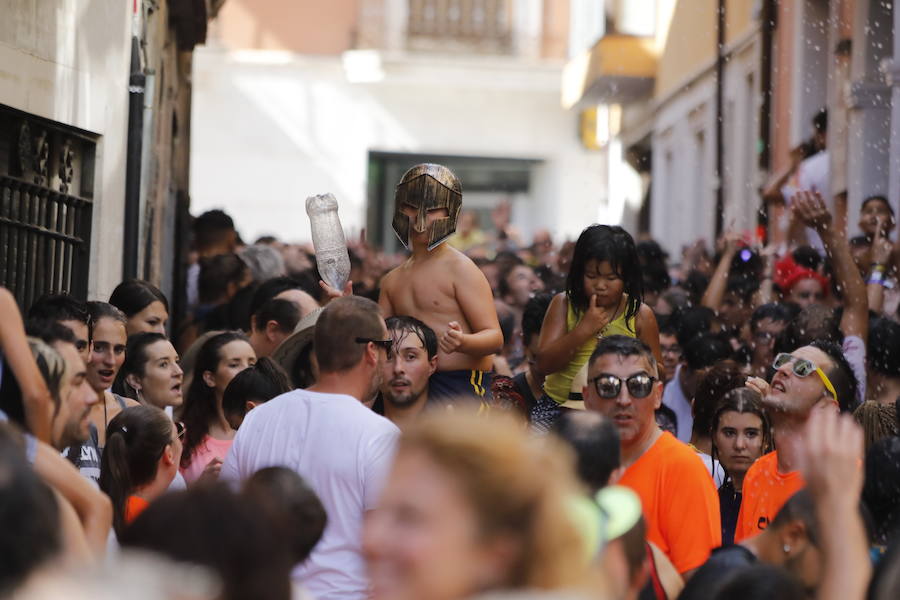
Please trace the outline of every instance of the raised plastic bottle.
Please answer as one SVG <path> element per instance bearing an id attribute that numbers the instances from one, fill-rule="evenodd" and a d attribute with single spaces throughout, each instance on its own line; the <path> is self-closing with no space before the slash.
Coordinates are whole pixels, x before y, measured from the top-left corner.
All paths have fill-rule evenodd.
<path id="1" fill-rule="evenodd" d="M 306 211 L 310 220 L 312 236 L 318 270 L 323 281 L 335 289 L 342 291 L 349 278 L 351 267 L 344 233 L 338 215 L 338 203 L 334 196 L 330 193 L 321 195 L 311 196 L 306 199 Z"/>

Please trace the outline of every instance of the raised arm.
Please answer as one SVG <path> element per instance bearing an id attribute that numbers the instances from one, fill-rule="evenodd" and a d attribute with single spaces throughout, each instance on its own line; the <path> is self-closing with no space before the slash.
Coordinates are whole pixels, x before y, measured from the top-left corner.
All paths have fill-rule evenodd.
<path id="1" fill-rule="evenodd" d="M 844 310 L 840 325 L 843 336 L 859 336 L 865 343 L 868 332 L 868 303 L 866 286 L 853 260 L 846 236 L 838 232 L 821 196 L 816 192 L 800 191 L 793 197 L 792 202 L 795 213 L 806 225 L 815 229 L 822 239 L 827 254 L 831 259 L 835 274 L 836 283 L 843 296 Z"/>
<path id="2" fill-rule="evenodd" d="M 702 306 L 709 307 L 718 313 L 721 304 L 727 288 L 727 279 L 729 274 L 731 263 L 737 251 L 739 236 L 733 232 L 727 232 L 724 237 L 724 248 L 717 266 L 701 301 Z"/>
<path id="3" fill-rule="evenodd" d="M 665 381 L 666 375 L 661 353 L 658 324 L 654 313 L 647 305 L 642 304 L 639 310 L 636 320 L 636 331 L 637 337 L 649 347 L 653 354 L 658 366 L 660 380 Z"/>
<path id="4" fill-rule="evenodd" d="M 567 331 L 566 320 L 568 301 L 564 293 L 559 293 L 553 298 L 543 321 L 539 339 L 539 346 L 536 363 L 537 372 L 545 376 L 559 371 L 566 367 L 573 358 L 579 348 L 603 329 L 612 317 L 609 313 L 596 305 L 596 296 L 590 298 L 590 306 L 576 326 L 571 331 Z"/>
<path id="5" fill-rule="evenodd" d="M 52 411 L 52 399 L 27 343 L 23 321 L 14 297 L 7 289 L 0 287 L 0 314 L 4 315 L 2 324 L 0 324 L 0 353 L 7 362 L 18 383 L 21 390 L 25 419 L 31 434 L 41 441 L 50 443 L 50 427 Z"/>
<path id="6" fill-rule="evenodd" d="M 866 283 L 867 295 L 869 309 L 879 314 L 883 313 L 885 287 L 888 271 L 894 250 L 893 245 L 888 237 L 880 218 L 877 224 L 876 234 L 872 244 L 872 262 Z"/>

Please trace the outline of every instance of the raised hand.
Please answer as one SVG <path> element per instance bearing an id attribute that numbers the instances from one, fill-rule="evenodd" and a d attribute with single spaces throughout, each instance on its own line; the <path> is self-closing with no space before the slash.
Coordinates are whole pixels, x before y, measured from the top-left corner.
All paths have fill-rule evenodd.
<path id="1" fill-rule="evenodd" d="M 585 313 L 582 322 L 587 329 L 594 335 L 599 335 L 602 330 L 607 326 L 614 316 L 617 306 L 611 309 L 607 309 L 599 306 L 596 294 L 592 295 L 589 301 L 588 308 Z"/>
<path id="2" fill-rule="evenodd" d="M 891 258 L 894 248 L 893 244 L 888 237 L 884 219 L 878 217 L 876 231 L 872 246 L 872 261 L 877 264 L 882 265 L 887 265 Z"/>
<path id="3" fill-rule="evenodd" d="M 803 223 L 821 233 L 831 227 L 832 223 L 832 215 L 828 210 L 823 199 L 819 193 L 814 191 L 799 191 L 791 198 L 791 204 L 795 217 Z"/>
<path id="4" fill-rule="evenodd" d="M 343 291 L 338 290 L 321 280 L 320 279 L 319 284 L 326 294 L 327 298 L 326 303 L 331 300 L 345 296 L 353 295 L 352 286 L 353 282 L 348 280 L 344 287 Z"/>

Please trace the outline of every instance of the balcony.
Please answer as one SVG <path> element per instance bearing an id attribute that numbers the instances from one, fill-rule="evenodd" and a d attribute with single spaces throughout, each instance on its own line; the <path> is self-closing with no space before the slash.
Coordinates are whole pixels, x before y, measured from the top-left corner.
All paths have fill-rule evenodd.
<path id="1" fill-rule="evenodd" d="M 409 0 L 407 27 L 407 49 L 415 51 L 470 52 L 490 54 L 510 54 L 514 50 L 510 0 Z"/>
<path id="2" fill-rule="evenodd" d="M 603 37 L 592 47 L 569 61 L 563 71 L 562 96 L 562 106 L 567 109 L 579 106 L 632 102 L 652 93 L 657 66 L 658 56 L 654 38 L 619 34 L 611 34 Z"/>

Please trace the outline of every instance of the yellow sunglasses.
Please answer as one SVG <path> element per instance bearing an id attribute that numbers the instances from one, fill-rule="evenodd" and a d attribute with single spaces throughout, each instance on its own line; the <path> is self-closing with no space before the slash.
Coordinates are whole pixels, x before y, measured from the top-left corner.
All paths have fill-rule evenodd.
<path id="1" fill-rule="evenodd" d="M 800 378 L 806 377 L 814 372 L 819 376 L 827 390 L 838 403 L 838 398 L 834 388 L 824 371 L 814 363 L 806 359 L 800 358 L 787 353 L 779 353 L 775 358 L 773 364 L 773 368 L 778 369 L 792 362 L 793 362 L 792 372 Z"/>

